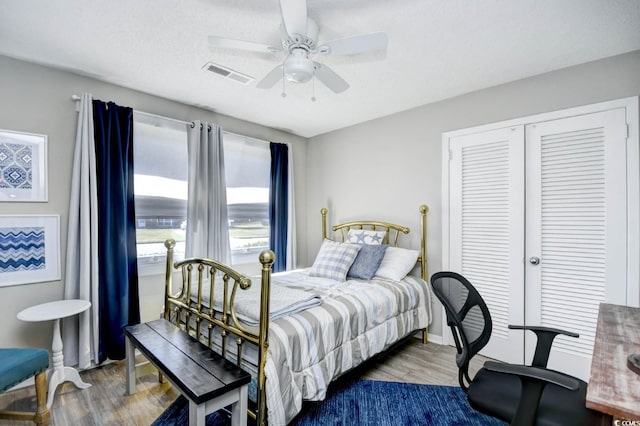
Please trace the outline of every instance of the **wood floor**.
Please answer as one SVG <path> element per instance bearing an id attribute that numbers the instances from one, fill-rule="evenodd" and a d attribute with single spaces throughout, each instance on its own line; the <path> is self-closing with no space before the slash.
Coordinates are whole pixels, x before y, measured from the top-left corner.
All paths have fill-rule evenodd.
<path id="1" fill-rule="evenodd" d="M 58 387 L 51 412 L 50 424 L 58 426 L 79 425 L 131 425 L 148 426 L 168 406 L 177 398 L 178 394 L 169 383 L 159 384 L 157 375 L 150 369 L 148 374 L 138 377 L 136 395 L 125 396 L 124 362 L 117 362 L 86 371 L 81 373 L 83 380 L 93 384 L 90 388 L 83 390 L 77 389 L 69 382 Z M 410 339 L 407 343 L 368 363 L 355 373 L 366 379 L 457 386 L 457 368 L 455 364 L 455 348 L 430 343 L 424 346 L 419 339 Z M 0 395 L 0 409 L 25 410 L 35 409 L 35 394 L 33 386 Z M 486 360 L 479 356 L 472 361 L 471 369 L 474 374 Z M 28 425 L 33 423 L 28 422 L 0 420 L 0 425 Z"/>

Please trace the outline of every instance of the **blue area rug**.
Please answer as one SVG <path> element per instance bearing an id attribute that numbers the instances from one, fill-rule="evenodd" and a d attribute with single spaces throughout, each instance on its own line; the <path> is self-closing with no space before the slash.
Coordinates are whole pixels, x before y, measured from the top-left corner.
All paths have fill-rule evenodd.
<path id="1" fill-rule="evenodd" d="M 477 412 L 470 407 L 463 391 L 458 387 L 442 386 L 363 380 L 340 381 L 332 386 L 326 400 L 319 402 L 305 402 L 301 413 L 291 422 L 290 426 L 359 425 L 420 425 L 451 426 L 458 425 L 489 426 L 496 425 L 505 426 L 505 423 Z M 153 424 L 153 426 L 188 425 L 188 405 L 185 398 L 179 397 Z M 206 426 L 228 426 L 226 417 L 217 413 L 207 416 Z"/>

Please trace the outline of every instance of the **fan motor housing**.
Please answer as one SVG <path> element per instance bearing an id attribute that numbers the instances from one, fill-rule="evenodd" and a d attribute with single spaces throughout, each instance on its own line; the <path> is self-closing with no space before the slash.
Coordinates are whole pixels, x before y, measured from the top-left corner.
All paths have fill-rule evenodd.
<path id="1" fill-rule="evenodd" d="M 282 46 L 285 51 L 290 51 L 298 47 L 306 48 L 309 52 L 315 50 L 319 31 L 318 26 L 314 20 L 310 18 L 307 18 L 307 27 L 306 34 L 288 34 L 283 24 L 280 25 L 280 29 L 282 37 Z"/>

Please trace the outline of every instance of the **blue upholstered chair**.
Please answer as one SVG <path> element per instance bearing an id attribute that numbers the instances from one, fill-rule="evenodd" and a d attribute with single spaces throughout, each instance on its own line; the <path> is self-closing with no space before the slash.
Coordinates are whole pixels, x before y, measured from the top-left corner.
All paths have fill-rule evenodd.
<path id="1" fill-rule="evenodd" d="M 36 412 L 0 411 L 0 419 L 23 420 L 32 420 L 38 425 L 48 425 L 50 413 L 46 405 L 46 370 L 49 365 L 49 354 L 47 350 L 30 348 L 0 348 L 0 393 L 1 393 L 35 375 L 35 385 L 37 404 Z"/>

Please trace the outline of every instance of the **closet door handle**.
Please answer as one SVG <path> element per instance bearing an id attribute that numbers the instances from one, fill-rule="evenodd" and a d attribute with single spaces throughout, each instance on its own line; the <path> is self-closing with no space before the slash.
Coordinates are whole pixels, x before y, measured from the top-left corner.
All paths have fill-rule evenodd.
<path id="1" fill-rule="evenodd" d="M 529 260 L 529 262 L 533 265 L 538 265 L 540 263 L 540 259 L 537 257 L 531 257 Z"/>

